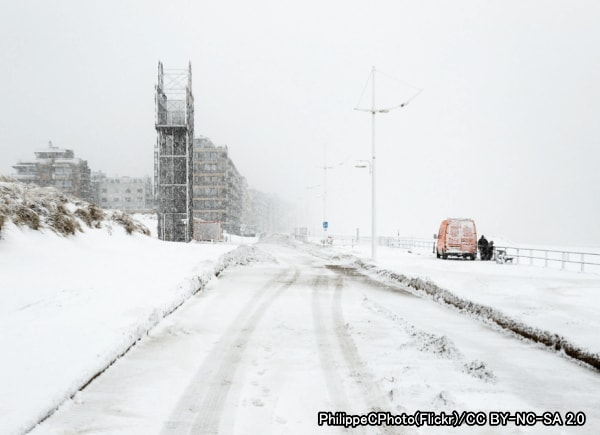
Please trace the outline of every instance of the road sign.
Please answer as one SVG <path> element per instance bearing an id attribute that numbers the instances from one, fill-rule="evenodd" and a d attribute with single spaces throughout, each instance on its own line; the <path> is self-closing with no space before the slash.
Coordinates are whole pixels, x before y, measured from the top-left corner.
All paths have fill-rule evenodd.
<path id="1" fill-rule="evenodd" d="M 323 224 L 323 229 L 327 229 L 328 227 L 328 221 L 324 221 Z"/>

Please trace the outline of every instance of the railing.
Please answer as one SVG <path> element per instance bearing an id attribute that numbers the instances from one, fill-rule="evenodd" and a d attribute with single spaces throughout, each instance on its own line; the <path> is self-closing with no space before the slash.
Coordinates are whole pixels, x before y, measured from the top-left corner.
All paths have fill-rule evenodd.
<path id="1" fill-rule="evenodd" d="M 505 257 L 510 258 L 518 264 L 525 264 L 542 266 L 547 267 L 555 267 L 559 266 L 561 270 L 567 270 L 583 272 L 588 271 L 600 272 L 600 253 L 583 252 L 552 250 L 548 250 L 536 248 L 520 247 L 503 247 L 499 246 L 495 248 L 496 253 L 501 250 L 505 252 Z M 524 263 L 522 259 L 526 260 Z"/>
<path id="2" fill-rule="evenodd" d="M 547 249 L 524 247 L 519 247 L 495 246 L 494 258 L 499 262 L 503 262 L 507 259 L 517 264 L 524 264 L 554 268 L 571 271 L 600 273 L 600 252 L 588 252 L 555 250 Z M 389 237 L 379 237 L 379 245 L 404 249 L 420 249 L 435 253 L 435 240 L 409 238 Z M 504 250 L 502 258 L 498 258 L 497 253 Z"/>
<path id="3" fill-rule="evenodd" d="M 406 249 L 426 249 L 432 252 L 435 252 L 435 240 L 425 239 L 408 238 L 388 237 L 379 237 L 379 245 L 383 246 Z"/>
<path id="4" fill-rule="evenodd" d="M 378 245 L 396 248 L 407 249 L 417 249 L 426 250 L 429 252 L 435 252 L 435 240 L 411 238 L 385 237 L 378 237 L 379 242 Z M 332 238 L 332 244 L 336 246 L 354 246 L 360 244 L 371 244 L 371 236 L 363 236 L 358 239 L 356 237 L 349 235 L 329 234 Z M 320 238 L 324 238 L 321 234 Z"/>
<path id="5" fill-rule="evenodd" d="M 353 236 L 349 235 L 331 234 L 320 234 L 314 236 L 319 238 L 322 243 L 326 243 L 337 246 L 354 246 L 358 244 L 357 240 Z M 327 236 L 331 236 L 330 240 Z M 305 236 L 308 238 L 311 236 Z"/>
<path id="6" fill-rule="evenodd" d="M 525 247 L 495 246 L 494 257 L 498 262 L 509 261 L 516 264 L 523 264 L 546 267 L 570 271 L 600 273 L 600 251 L 594 252 L 567 251 Z M 420 250 L 435 253 L 436 240 L 427 239 L 392 237 L 379 237 L 379 245 L 388 247 L 412 250 Z M 366 236 L 357 241 L 355 237 L 348 235 L 332 235 L 332 244 L 338 246 L 354 246 L 358 244 L 370 244 L 370 237 Z M 500 259 L 497 255 L 500 251 L 504 251 Z"/>

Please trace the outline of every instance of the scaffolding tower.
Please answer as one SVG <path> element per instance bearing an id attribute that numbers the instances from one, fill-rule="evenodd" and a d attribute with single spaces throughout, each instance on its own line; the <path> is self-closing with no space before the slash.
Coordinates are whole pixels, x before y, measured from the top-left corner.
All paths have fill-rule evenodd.
<path id="1" fill-rule="evenodd" d="M 154 189 L 158 218 L 158 236 L 160 240 L 186 242 L 191 241 L 193 216 L 192 201 L 192 161 L 194 129 L 194 101 L 192 93 L 192 79 L 191 62 L 186 69 L 164 69 L 162 62 L 158 62 L 158 82 L 156 86 L 155 105 L 156 105 L 155 124 L 157 135 L 154 156 Z"/>

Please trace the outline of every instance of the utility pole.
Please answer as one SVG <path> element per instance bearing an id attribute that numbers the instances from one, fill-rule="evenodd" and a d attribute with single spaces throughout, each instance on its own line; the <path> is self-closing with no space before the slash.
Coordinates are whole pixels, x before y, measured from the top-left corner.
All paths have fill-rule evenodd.
<path id="1" fill-rule="evenodd" d="M 377 255 L 377 232 L 376 209 L 376 158 L 375 135 L 375 116 L 376 112 L 375 107 L 375 65 L 372 68 L 372 106 L 371 110 L 372 116 L 372 155 L 371 164 L 372 186 L 371 198 L 372 218 L 371 226 L 372 230 L 371 252 L 372 259 L 376 261 Z"/>
<path id="2" fill-rule="evenodd" d="M 326 153 L 326 144 L 324 144 L 324 152 L 323 171 L 324 169 L 323 176 L 323 217 L 324 245 L 327 241 L 327 231 L 328 227 L 326 203 L 327 197 L 327 169 L 333 168 L 331 166 L 327 166 Z"/>
<path id="3" fill-rule="evenodd" d="M 406 101 L 398 105 L 387 108 L 380 109 L 376 109 L 375 98 L 375 80 L 376 70 L 374 65 L 371 70 L 372 90 L 372 102 L 371 109 L 367 109 L 355 108 L 355 110 L 369 112 L 372 114 L 372 153 L 370 166 L 372 179 L 371 206 L 372 210 L 371 217 L 372 240 L 371 245 L 371 256 L 374 261 L 377 257 L 377 234 L 376 211 L 376 153 L 375 130 L 375 115 L 378 113 L 387 113 L 392 110 L 404 107 L 413 99 L 422 92 L 422 88 L 418 92 Z"/>
<path id="4" fill-rule="evenodd" d="M 327 184 L 327 178 L 326 173 L 327 169 L 326 160 L 326 144 L 324 144 L 324 153 L 323 170 L 324 168 L 323 177 L 324 177 L 323 182 L 323 222 L 326 222 L 326 206 Z M 325 230 L 326 232 L 326 227 Z"/>

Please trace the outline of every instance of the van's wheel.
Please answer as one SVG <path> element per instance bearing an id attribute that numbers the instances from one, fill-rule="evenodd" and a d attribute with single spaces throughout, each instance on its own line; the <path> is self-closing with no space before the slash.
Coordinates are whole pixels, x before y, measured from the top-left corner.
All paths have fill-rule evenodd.
<path id="1" fill-rule="evenodd" d="M 476 254 L 471 254 L 470 258 L 473 262 L 476 258 Z"/>
<path id="2" fill-rule="evenodd" d="M 442 257 L 445 261 L 448 257 L 448 255 L 444 253 L 443 255 L 442 253 Z"/>
<path id="3" fill-rule="evenodd" d="M 439 259 L 441 257 L 440 253 L 436 250 L 436 257 Z"/>

